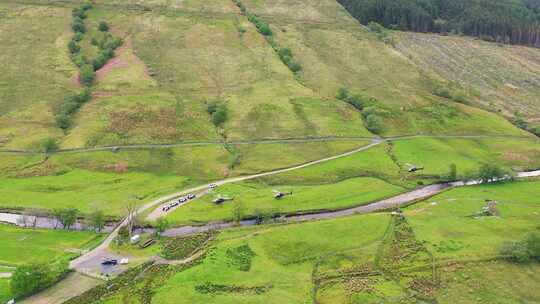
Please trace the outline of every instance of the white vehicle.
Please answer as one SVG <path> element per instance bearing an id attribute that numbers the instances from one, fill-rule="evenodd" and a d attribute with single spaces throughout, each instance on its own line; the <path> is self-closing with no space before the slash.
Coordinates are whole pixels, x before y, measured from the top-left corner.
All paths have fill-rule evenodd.
<path id="1" fill-rule="evenodd" d="M 213 183 L 209 185 L 209 188 L 212 189 L 217 188 L 218 185 L 214 183 Z"/>
<path id="2" fill-rule="evenodd" d="M 119 263 L 121 265 L 127 265 L 129 263 L 129 259 L 127 258 L 122 258 Z"/>
<path id="3" fill-rule="evenodd" d="M 133 236 L 132 236 L 130 240 L 131 245 L 132 244 L 135 244 L 139 242 L 140 240 L 140 236 L 141 235 L 137 234 Z"/>

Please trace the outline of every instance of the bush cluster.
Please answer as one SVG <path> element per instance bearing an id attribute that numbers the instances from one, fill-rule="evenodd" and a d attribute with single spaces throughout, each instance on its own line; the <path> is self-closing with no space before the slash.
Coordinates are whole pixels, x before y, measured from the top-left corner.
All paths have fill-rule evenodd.
<path id="1" fill-rule="evenodd" d="M 77 112 L 80 107 L 85 103 L 90 100 L 91 96 L 91 91 L 87 88 L 80 94 L 69 95 L 65 97 L 56 114 L 56 123 L 59 128 L 63 129 L 67 129 L 71 126 L 71 122 L 70 117 L 73 113 Z"/>
<path id="2" fill-rule="evenodd" d="M 228 263 L 229 265 L 234 267 L 238 270 L 248 272 L 251 268 L 252 260 L 256 255 L 247 243 L 243 245 L 235 248 L 227 248 L 226 254 L 229 260 Z"/>
<path id="3" fill-rule="evenodd" d="M 273 33 L 268 24 L 261 19 L 256 15 L 252 14 L 248 12 L 246 6 L 240 1 L 242 0 L 233 0 L 235 3 L 240 9 L 242 13 L 248 17 L 248 20 L 254 24 L 260 33 L 266 36 L 271 36 L 274 34 Z"/>
<path id="4" fill-rule="evenodd" d="M 432 93 L 437 96 L 448 99 L 450 99 L 456 102 L 464 104 L 469 104 L 471 103 L 469 99 L 465 93 L 461 91 L 457 90 L 452 90 L 445 86 L 439 85 L 433 89 Z"/>
<path id="5" fill-rule="evenodd" d="M 384 129 L 384 123 L 383 118 L 381 114 L 381 110 L 376 106 L 377 100 L 373 98 L 368 99 L 358 94 L 352 95 L 347 88 L 340 88 L 337 93 L 336 98 L 345 102 L 351 105 L 362 113 L 362 117 L 364 121 L 366 128 L 371 132 L 375 134 L 380 134 Z"/>
<path id="6" fill-rule="evenodd" d="M 272 47 L 277 53 L 282 62 L 295 74 L 298 76 L 298 74 L 303 68 L 294 59 L 292 52 L 289 48 L 282 48 L 278 46 L 276 42 L 273 38 L 273 33 L 270 27 L 266 22 L 256 15 L 249 13 L 247 9 L 243 3 L 239 0 L 234 0 L 237 6 L 239 7 L 243 14 L 245 14 L 250 22 L 254 24 L 258 31 L 263 35 L 264 35 Z"/>
<path id="7" fill-rule="evenodd" d="M 207 107 L 207 113 L 211 115 L 211 119 L 213 124 L 217 127 L 222 125 L 227 120 L 228 116 L 228 110 L 227 105 L 221 102 L 212 102 L 214 103 L 210 103 Z"/>
<path id="8" fill-rule="evenodd" d="M 44 263 L 39 263 L 27 264 L 17 267 L 12 276 L 10 284 L 11 290 L 16 299 L 29 296 L 47 288 L 53 285 L 58 281 L 63 278 L 65 274 L 69 271 L 68 266 L 68 260 L 61 260 L 57 262 L 48 264 Z"/>
<path id="9" fill-rule="evenodd" d="M 184 237 L 172 238 L 165 241 L 162 245 L 161 252 L 161 256 L 166 259 L 173 260 L 179 260 L 187 258 L 197 250 L 202 247 L 204 243 L 212 237 L 213 233 L 202 233 Z"/>
<path id="10" fill-rule="evenodd" d="M 500 252 L 508 259 L 515 262 L 522 263 L 536 262 L 540 262 L 540 233 L 529 233 L 524 239 L 517 241 L 513 242 L 505 243 L 501 246 Z"/>
<path id="11" fill-rule="evenodd" d="M 283 63 L 294 73 L 297 73 L 301 71 L 301 66 L 294 60 L 292 52 L 289 48 L 279 48 L 277 51 L 278 54 Z"/>

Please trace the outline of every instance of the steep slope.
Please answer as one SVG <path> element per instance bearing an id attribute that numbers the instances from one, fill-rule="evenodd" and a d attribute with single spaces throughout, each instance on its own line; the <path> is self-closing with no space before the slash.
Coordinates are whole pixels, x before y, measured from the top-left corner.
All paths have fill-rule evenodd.
<path id="1" fill-rule="evenodd" d="M 35 148 L 45 137 L 62 137 L 62 132 L 55 126 L 53 114 L 53 110 L 68 92 L 76 89 L 76 85 L 70 80 L 75 74 L 76 68 L 70 61 L 67 46 L 69 39 L 69 26 L 71 13 L 68 8 L 49 6 L 27 6 L 8 3 L 0 3 L 0 60 L 2 64 L 0 75 L 0 147 Z"/>
<path id="2" fill-rule="evenodd" d="M 501 45 L 465 37 L 402 32 L 396 33 L 397 49 L 425 70 L 432 71 L 444 78 L 470 90 L 475 91 L 477 95 L 474 101 L 486 108 L 503 113 L 508 116 L 514 116 L 517 112 L 531 122 L 540 124 L 540 49 L 518 46 Z"/>
<path id="3" fill-rule="evenodd" d="M 383 135 L 419 133 L 455 134 L 479 133 L 520 134 L 510 124 L 495 115 L 441 98 L 432 94 L 434 84 L 439 80 L 435 75 L 423 73 L 414 63 L 390 46 L 384 43 L 355 20 L 334 0 L 326 0 L 314 2 L 305 0 L 285 1 L 265 1 L 243 0 L 248 10 L 259 15 L 271 25 L 278 45 L 290 48 L 295 58 L 302 67 L 302 78 L 306 85 L 323 96 L 331 97 L 336 95 L 339 88 L 344 87 L 362 95 L 366 99 L 375 98 L 377 102 L 367 102 L 373 112 L 377 113 L 384 121 Z"/>

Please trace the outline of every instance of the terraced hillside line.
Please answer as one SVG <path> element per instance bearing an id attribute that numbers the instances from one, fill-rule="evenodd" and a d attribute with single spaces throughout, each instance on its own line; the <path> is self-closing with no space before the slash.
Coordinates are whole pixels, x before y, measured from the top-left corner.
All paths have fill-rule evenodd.
<path id="1" fill-rule="evenodd" d="M 484 138 L 511 139 L 533 139 L 533 136 L 497 135 L 420 135 L 407 135 L 388 137 L 380 137 L 376 136 L 372 137 L 359 136 L 355 137 L 346 136 L 340 137 L 316 137 L 294 138 L 273 138 L 246 140 L 240 140 L 222 141 L 218 140 L 196 141 L 186 141 L 177 143 L 163 144 L 141 144 L 121 145 L 85 148 L 77 148 L 61 149 L 47 152 L 47 155 L 69 153 L 79 153 L 109 151 L 116 151 L 124 149 L 134 150 L 143 149 L 153 149 L 196 146 L 219 145 L 227 144 L 232 145 L 271 144 L 303 143 L 318 142 L 347 141 L 379 140 L 387 142 L 420 138 L 447 139 L 480 139 Z M 43 154 L 45 152 L 34 150 L 6 149 L 0 149 L 0 154 L 27 155 Z"/>

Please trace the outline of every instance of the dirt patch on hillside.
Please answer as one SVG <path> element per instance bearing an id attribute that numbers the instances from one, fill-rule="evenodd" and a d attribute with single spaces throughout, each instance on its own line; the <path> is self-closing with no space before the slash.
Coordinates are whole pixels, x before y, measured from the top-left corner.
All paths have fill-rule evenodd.
<path id="1" fill-rule="evenodd" d="M 109 74 L 113 70 L 117 68 L 127 68 L 133 65 L 140 65 L 144 67 L 144 75 L 150 79 L 148 68 L 142 60 L 134 54 L 133 49 L 133 43 L 131 37 L 126 37 L 124 44 L 115 50 L 115 57 L 111 59 L 100 69 L 96 73 L 96 79 L 97 81 L 101 80 Z"/>

